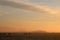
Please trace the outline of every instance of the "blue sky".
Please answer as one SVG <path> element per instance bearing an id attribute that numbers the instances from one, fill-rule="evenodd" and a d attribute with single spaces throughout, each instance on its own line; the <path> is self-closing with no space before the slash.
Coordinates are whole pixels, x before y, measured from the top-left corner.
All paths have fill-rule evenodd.
<path id="1" fill-rule="evenodd" d="M 39 30 L 44 30 L 50 32 L 60 32 L 60 28 L 59 30 L 60 26 L 59 28 L 60 24 L 60 20 L 59 22 L 60 18 L 60 4 L 59 6 L 60 2 L 59 4 L 60 1 L 58 0 L 0 0 L 0 29 L 1 27 L 0 32 L 18 32 L 24 31 L 22 32 L 26 31 L 27 32 Z M 10 28 L 10 29 L 9 30 L 9 28 Z M 56 28 L 57 28 L 57 29 L 56 30 Z M 8 30 L 9 31 L 7 31 L 7 30 Z M 13 30 L 14 31 L 12 31 L 12 30 Z"/>
<path id="2" fill-rule="evenodd" d="M 60 0 L 23 0 L 24 2 L 28 2 L 38 4 L 43 5 L 54 6 L 60 6 L 59 3 L 60 5 Z"/>

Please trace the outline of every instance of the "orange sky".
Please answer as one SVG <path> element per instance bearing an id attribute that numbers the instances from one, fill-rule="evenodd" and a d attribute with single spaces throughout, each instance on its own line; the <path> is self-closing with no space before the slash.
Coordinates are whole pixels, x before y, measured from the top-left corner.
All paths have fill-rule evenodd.
<path id="1" fill-rule="evenodd" d="M 48 1 L 44 0 L 32 0 L 34 1 L 30 0 L 9 0 L 3 1 L 5 0 L 0 0 L 0 2 L 2 2 L 0 5 L 0 32 L 29 32 L 39 30 L 41 30 L 49 32 L 60 32 L 60 4 L 59 6 L 60 2 L 60 1 L 56 0 L 58 1 L 54 0 L 56 1 L 52 0 L 54 1 L 50 0 L 52 1 L 48 0 L 50 1 L 46 0 Z"/>
<path id="2" fill-rule="evenodd" d="M 3 22 L 7 22 L 0 25 L 1 27 L 0 28 L 0 32 L 29 32 L 39 30 L 41 30 L 49 32 L 60 32 L 60 26 L 59 28 L 60 25 L 59 24 L 60 22 L 54 22 L 56 21 L 51 22 L 47 21 L 30 21 L 24 20 L 26 21 L 21 20 L 23 21 L 19 20 L 18 21 L 16 20 L 9 20 L 11 21 L 7 20 Z"/>

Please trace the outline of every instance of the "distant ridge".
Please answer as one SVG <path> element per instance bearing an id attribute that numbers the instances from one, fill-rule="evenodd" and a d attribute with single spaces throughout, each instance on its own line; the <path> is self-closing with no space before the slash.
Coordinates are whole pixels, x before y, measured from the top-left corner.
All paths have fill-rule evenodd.
<path id="1" fill-rule="evenodd" d="M 47 31 L 39 30 L 35 31 L 30 32 L 32 33 L 49 33 Z"/>

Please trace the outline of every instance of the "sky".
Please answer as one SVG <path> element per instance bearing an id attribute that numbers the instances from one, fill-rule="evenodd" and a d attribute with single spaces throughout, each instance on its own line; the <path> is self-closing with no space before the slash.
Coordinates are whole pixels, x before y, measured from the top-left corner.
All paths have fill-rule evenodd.
<path id="1" fill-rule="evenodd" d="M 0 0 L 0 32 L 29 32 L 41 30 L 48 32 L 60 32 L 60 7 L 59 3 L 60 5 L 60 0 Z"/>

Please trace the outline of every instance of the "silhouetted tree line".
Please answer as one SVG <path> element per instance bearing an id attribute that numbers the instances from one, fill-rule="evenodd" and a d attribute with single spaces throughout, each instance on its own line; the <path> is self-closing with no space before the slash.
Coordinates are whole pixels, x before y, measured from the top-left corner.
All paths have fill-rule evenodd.
<path id="1" fill-rule="evenodd" d="M 0 40 L 60 40 L 60 33 L 0 33 Z"/>

